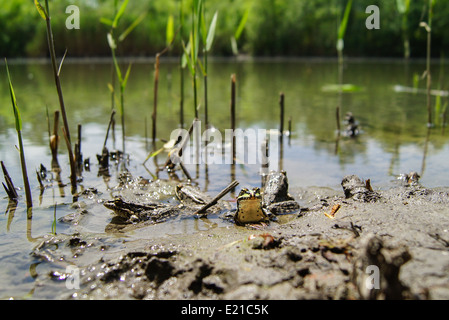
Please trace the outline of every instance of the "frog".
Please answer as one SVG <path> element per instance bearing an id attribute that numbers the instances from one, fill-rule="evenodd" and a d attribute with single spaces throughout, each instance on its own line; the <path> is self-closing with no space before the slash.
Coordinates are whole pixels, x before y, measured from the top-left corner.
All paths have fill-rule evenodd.
<path id="1" fill-rule="evenodd" d="M 114 211 L 116 215 L 127 223 L 137 223 L 143 221 L 151 220 L 156 223 L 164 221 L 171 216 L 176 215 L 177 211 L 175 207 L 167 204 L 163 203 L 150 202 L 142 203 L 135 201 L 128 201 L 122 198 L 120 195 L 111 200 L 104 201 L 103 205 L 107 208 Z"/>
<path id="2" fill-rule="evenodd" d="M 272 172 L 268 175 L 266 183 L 262 193 L 260 188 L 256 187 L 252 189 L 242 188 L 237 198 L 237 209 L 234 218 L 236 224 L 240 225 L 261 223 L 263 224 L 271 220 L 275 220 L 276 215 L 295 212 L 294 211 L 300 210 L 300 206 L 288 192 L 288 181 L 285 170 L 280 172 Z"/>
<path id="3" fill-rule="evenodd" d="M 104 201 L 103 205 L 107 208 L 114 211 L 125 223 L 138 223 L 138 222 L 151 220 L 155 223 L 166 221 L 168 218 L 176 216 L 182 213 L 187 214 L 192 214 L 212 199 L 205 193 L 195 186 L 179 184 L 175 189 L 175 193 L 177 204 L 157 202 L 140 202 L 135 199 L 130 201 L 118 196 L 111 200 Z M 217 212 L 226 209 L 226 203 L 220 201 L 218 204 L 208 209 L 213 212 Z"/>
<path id="4" fill-rule="evenodd" d="M 237 208 L 234 216 L 234 220 L 237 225 L 241 225 L 267 222 L 269 219 L 269 215 L 267 211 L 262 204 L 262 197 L 260 192 L 260 188 L 256 187 L 251 190 L 247 188 L 242 188 L 237 198 Z"/>

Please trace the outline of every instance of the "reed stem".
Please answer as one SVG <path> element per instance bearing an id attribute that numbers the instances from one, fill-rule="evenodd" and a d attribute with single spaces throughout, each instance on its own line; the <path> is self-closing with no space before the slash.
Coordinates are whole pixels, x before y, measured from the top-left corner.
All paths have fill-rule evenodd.
<path id="1" fill-rule="evenodd" d="M 231 126 L 232 132 L 235 132 L 236 122 L 235 117 L 236 99 L 235 94 L 236 96 L 235 89 L 236 79 L 236 75 L 232 73 L 231 78 L 231 102 L 230 106 L 231 120 Z M 233 135 L 231 149 L 232 147 L 232 162 L 233 164 L 235 160 L 236 150 L 236 145 L 235 147 L 236 140 L 235 135 Z"/>
<path id="2" fill-rule="evenodd" d="M 61 111 L 64 127 L 66 131 L 68 141 L 70 142 L 70 134 L 65 107 L 60 81 L 59 72 L 60 68 L 57 67 L 56 62 L 56 55 L 55 51 L 54 40 L 51 25 L 51 18 L 49 9 L 48 0 L 45 0 L 46 9 L 47 13 L 46 23 L 47 31 L 47 40 L 50 53 L 51 60 L 54 77 Z"/>
<path id="3" fill-rule="evenodd" d="M 281 92 L 280 95 L 280 130 L 280 136 L 282 136 L 284 131 L 284 114 L 285 108 L 284 103 L 285 97 L 283 92 Z"/>
<path id="4" fill-rule="evenodd" d="M 156 56 L 155 65 L 154 86 L 154 96 L 153 103 L 152 124 L 152 140 L 153 148 L 155 147 L 156 139 L 156 128 L 157 108 L 158 91 L 159 73 L 159 69 L 160 53 L 157 53 Z"/>

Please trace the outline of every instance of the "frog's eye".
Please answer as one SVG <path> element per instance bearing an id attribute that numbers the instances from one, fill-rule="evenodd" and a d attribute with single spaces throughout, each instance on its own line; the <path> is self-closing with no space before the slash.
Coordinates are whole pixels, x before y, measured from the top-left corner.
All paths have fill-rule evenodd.
<path id="1" fill-rule="evenodd" d="M 246 198 L 250 196 L 250 193 L 248 189 L 246 188 L 242 188 L 238 196 L 238 198 Z"/>
<path id="2" fill-rule="evenodd" d="M 260 188 L 257 187 L 253 189 L 253 196 L 259 198 L 261 196 L 260 193 Z"/>

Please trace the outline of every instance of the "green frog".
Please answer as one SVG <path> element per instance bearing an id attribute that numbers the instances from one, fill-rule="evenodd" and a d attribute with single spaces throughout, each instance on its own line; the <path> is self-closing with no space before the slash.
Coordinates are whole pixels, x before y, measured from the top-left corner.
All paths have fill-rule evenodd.
<path id="1" fill-rule="evenodd" d="M 288 192 L 288 181 L 285 170 L 280 172 L 273 172 L 268 175 L 262 196 L 260 188 L 256 187 L 251 190 L 244 188 L 241 190 L 237 198 L 237 209 L 234 218 L 235 222 L 240 225 L 266 222 L 274 217 L 274 215 L 290 213 L 301 209 L 299 205 Z"/>
<path id="2" fill-rule="evenodd" d="M 236 224 L 241 225 L 257 223 L 265 222 L 269 220 L 269 215 L 265 208 L 262 205 L 262 199 L 260 191 L 260 188 L 256 187 L 251 190 L 244 188 L 241 190 L 237 198 L 237 209 L 234 218 Z"/>

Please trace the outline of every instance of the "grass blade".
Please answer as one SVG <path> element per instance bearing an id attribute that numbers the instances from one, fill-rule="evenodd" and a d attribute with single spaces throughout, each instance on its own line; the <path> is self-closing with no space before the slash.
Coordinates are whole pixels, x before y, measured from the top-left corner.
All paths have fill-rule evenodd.
<path id="1" fill-rule="evenodd" d="M 125 88 L 130 74 L 132 64 L 129 64 L 129 65 L 126 72 L 125 76 L 123 80 L 122 86 L 124 87 L 122 88 Z"/>
<path id="2" fill-rule="evenodd" d="M 211 23 L 209 29 L 207 36 L 206 43 L 206 51 L 210 51 L 212 44 L 214 39 L 216 26 L 218 15 L 218 10 L 214 15 Z"/>
<path id="3" fill-rule="evenodd" d="M 349 14 L 351 10 L 353 0 L 349 0 L 347 3 L 342 21 L 341 21 L 338 32 L 338 39 L 343 39 L 346 31 L 347 25 L 347 23 L 349 19 Z"/>
<path id="4" fill-rule="evenodd" d="M 144 12 L 137 18 L 133 22 L 119 37 L 118 39 L 120 42 L 124 40 L 141 22 L 145 18 L 147 13 L 145 12 Z"/>
<path id="5" fill-rule="evenodd" d="M 5 59 L 6 69 L 8 78 L 10 94 L 13 108 L 15 120 L 16 128 L 17 131 L 21 131 L 22 129 L 22 125 L 21 118 L 19 110 L 17 106 L 16 98 L 12 84 L 9 70 L 6 58 Z"/>
<path id="6" fill-rule="evenodd" d="M 235 40 L 238 41 L 244 29 L 249 15 L 250 9 L 251 8 L 247 8 L 245 11 L 239 24 L 234 35 Z"/>
<path id="7" fill-rule="evenodd" d="M 116 28 L 118 23 L 118 22 L 123 14 L 129 2 L 129 0 L 124 0 L 124 1 L 120 7 L 113 21 L 112 28 Z"/>

